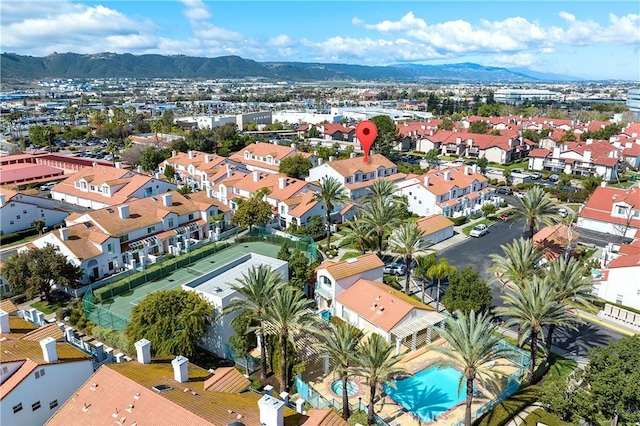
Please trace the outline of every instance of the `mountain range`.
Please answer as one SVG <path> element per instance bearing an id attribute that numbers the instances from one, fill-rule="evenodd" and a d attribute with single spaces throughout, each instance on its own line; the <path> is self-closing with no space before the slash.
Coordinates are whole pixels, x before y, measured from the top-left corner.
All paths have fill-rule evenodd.
<path id="1" fill-rule="evenodd" d="M 227 56 L 212 58 L 182 56 L 117 54 L 108 52 L 96 54 L 56 53 L 43 57 L 26 56 L 10 53 L 2 53 L 0 59 L 0 71 L 3 79 L 91 78 L 177 78 L 228 79 L 261 78 L 272 80 L 299 81 L 321 81 L 344 80 L 475 82 L 494 83 L 499 82 L 510 83 L 559 82 L 582 81 L 578 78 L 564 75 L 539 73 L 525 68 L 512 69 L 486 66 L 470 63 L 434 65 L 403 64 L 383 66 L 372 66 L 341 64 L 289 62 L 260 62 L 235 56 Z"/>

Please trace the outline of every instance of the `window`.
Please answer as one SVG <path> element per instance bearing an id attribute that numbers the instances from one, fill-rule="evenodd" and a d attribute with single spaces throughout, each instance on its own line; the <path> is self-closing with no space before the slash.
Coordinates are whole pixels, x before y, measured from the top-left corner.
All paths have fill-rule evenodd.
<path id="1" fill-rule="evenodd" d="M 174 226 L 174 219 L 172 218 L 171 217 L 168 221 L 168 226 L 169 228 L 173 228 Z"/>
<path id="2" fill-rule="evenodd" d="M 188 219 L 189 220 L 193 220 L 194 216 L 193 214 L 189 214 Z"/>
<path id="3" fill-rule="evenodd" d="M 147 233 L 149 234 L 156 231 L 154 230 L 156 229 L 155 226 L 152 226 L 147 228 Z"/>
<path id="4" fill-rule="evenodd" d="M 129 240 L 128 234 L 125 234 L 119 237 L 120 243 L 123 243 Z"/>
<path id="5" fill-rule="evenodd" d="M 113 261 L 109 261 L 111 262 L 108 262 L 108 268 L 110 271 L 114 269 L 114 265 Z"/>
<path id="6" fill-rule="evenodd" d="M 45 374 L 45 370 L 43 369 L 39 369 L 41 370 L 36 371 L 35 376 L 36 379 L 40 379 L 39 378 L 44 376 Z"/>
<path id="7" fill-rule="evenodd" d="M 40 401 L 38 401 L 32 404 L 32 411 L 35 411 L 41 408 L 41 404 Z"/>
<path id="8" fill-rule="evenodd" d="M 22 216 L 18 215 L 16 217 L 17 220 L 21 219 L 21 217 Z"/>
<path id="9" fill-rule="evenodd" d="M 622 304 L 623 302 L 623 295 L 618 294 L 616 298 L 616 303 L 618 304 Z"/>
<path id="10" fill-rule="evenodd" d="M 113 247 L 112 243 L 108 243 L 107 248 L 108 253 L 113 253 Z"/>
<path id="11" fill-rule="evenodd" d="M 58 401 L 57 399 L 52 401 L 51 401 L 49 405 L 51 410 L 52 409 L 53 409 L 58 406 Z"/>
<path id="12" fill-rule="evenodd" d="M 13 406 L 13 412 L 14 414 L 17 413 L 23 409 L 22 403 L 16 404 L 18 405 Z"/>
<path id="13" fill-rule="evenodd" d="M 27 210 L 23 210 L 23 214 L 27 214 Z"/>

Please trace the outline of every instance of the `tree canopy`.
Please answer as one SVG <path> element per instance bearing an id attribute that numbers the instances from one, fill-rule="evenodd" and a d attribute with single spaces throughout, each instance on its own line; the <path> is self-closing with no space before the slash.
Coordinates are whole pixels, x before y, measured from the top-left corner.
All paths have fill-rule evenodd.
<path id="1" fill-rule="evenodd" d="M 142 152 L 139 160 L 143 170 L 147 172 L 152 172 L 156 170 L 161 162 L 165 160 L 166 157 L 163 154 L 163 153 L 154 147 L 150 146 L 145 149 Z"/>
<path id="2" fill-rule="evenodd" d="M 489 123 L 483 120 L 478 120 L 471 123 L 468 129 L 469 133 L 480 134 L 485 134 L 489 131 L 490 127 Z"/>
<path id="3" fill-rule="evenodd" d="M 272 209 L 271 205 L 260 197 L 255 196 L 246 200 L 242 200 L 238 202 L 238 207 L 231 219 L 234 224 L 236 225 L 249 227 L 250 229 L 254 226 L 267 223 L 272 219 Z"/>
<path id="4" fill-rule="evenodd" d="M 396 144 L 400 141 L 401 137 L 397 127 L 392 119 L 389 116 L 383 115 L 372 117 L 370 121 L 374 122 L 377 127 L 378 134 L 374 142 L 375 151 L 387 156 Z"/>
<path id="5" fill-rule="evenodd" d="M 125 329 L 126 336 L 132 343 L 146 337 L 151 343 L 151 350 L 153 355 L 182 355 L 192 359 L 198 356 L 197 342 L 204 334 L 213 317 L 213 309 L 212 305 L 195 292 L 179 289 L 157 291 L 148 295 L 137 305 L 133 308 L 130 320 Z"/>
<path id="6" fill-rule="evenodd" d="M 293 156 L 285 158 L 280 162 L 279 168 L 279 172 L 287 175 L 292 178 L 301 179 L 308 175 L 309 170 L 313 167 L 312 161 L 299 154 Z"/>
<path id="7" fill-rule="evenodd" d="M 445 307 L 451 312 L 458 311 L 467 314 L 471 312 L 484 312 L 490 307 L 492 298 L 491 289 L 487 282 L 480 277 L 479 273 L 469 266 L 467 266 L 455 274 L 449 277 L 449 285 L 443 297 L 442 302 Z"/>
<path id="8" fill-rule="evenodd" d="M 10 257 L 2 266 L 1 272 L 14 292 L 26 290 L 28 298 L 40 293 L 44 294 L 48 302 L 51 302 L 51 289 L 54 284 L 65 286 L 77 287 L 82 274 L 81 268 L 68 261 L 67 257 L 58 251 L 58 248 L 52 245 L 48 245 L 43 248 L 33 248 Z"/>

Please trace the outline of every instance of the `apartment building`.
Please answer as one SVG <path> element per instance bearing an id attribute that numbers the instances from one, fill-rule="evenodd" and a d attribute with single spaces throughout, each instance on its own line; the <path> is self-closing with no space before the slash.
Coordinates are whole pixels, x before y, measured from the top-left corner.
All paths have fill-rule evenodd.
<path id="1" fill-rule="evenodd" d="M 307 153 L 298 150 L 294 143 L 291 147 L 272 143 L 258 142 L 248 145 L 243 149 L 231 155 L 228 159 L 238 164 L 242 164 L 250 171 L 257 171 L 267 173 L 279 173 L 280 162 L 286 158 L 292 157 L 296 155 L 300 155 L 310 160 L 313 166 L 317 165 L 317 158 L 315 154 Z"/>
<path id="2" fill-rule="evenodd" d="M 176 189 L 176 185 L 160 178 L 159 173 L 154 177 L 142 174 L 142 170 L 133 171 L 122 168 L 120 163 L 116 163 L 116 167 L 104 166 L 97 165 L 93 167 L 86 167 L 54 186 L 51 190 L 52 199 L 92 209 L 99 209 L 124 203 L 131 199 L 148 197 Z"/>
<path id="3" fill-rule="evenodd" d="M 69 213 L 56 208 L 52 200 L 48 199 L 24 194 L 1 188 L 0 189 L 0 232 L 4 235 L 28 229 L 33 228 L 33 222 L 37 220 L 43 221 L 47 227 L 63 222 Z"/>

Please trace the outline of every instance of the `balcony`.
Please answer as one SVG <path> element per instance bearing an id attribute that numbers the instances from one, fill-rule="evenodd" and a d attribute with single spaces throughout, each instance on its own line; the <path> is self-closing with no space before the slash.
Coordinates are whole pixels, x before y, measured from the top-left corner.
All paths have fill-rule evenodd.
<path id="1" fill-rule="evenodd" d="M 315 286 L 315 292 L 318 296 L 319 295 L 328 300 L 332 300 L 333 299 L 333 295 L 332 288 L 329 286 L 324 285 L 317 282 Z"/>

